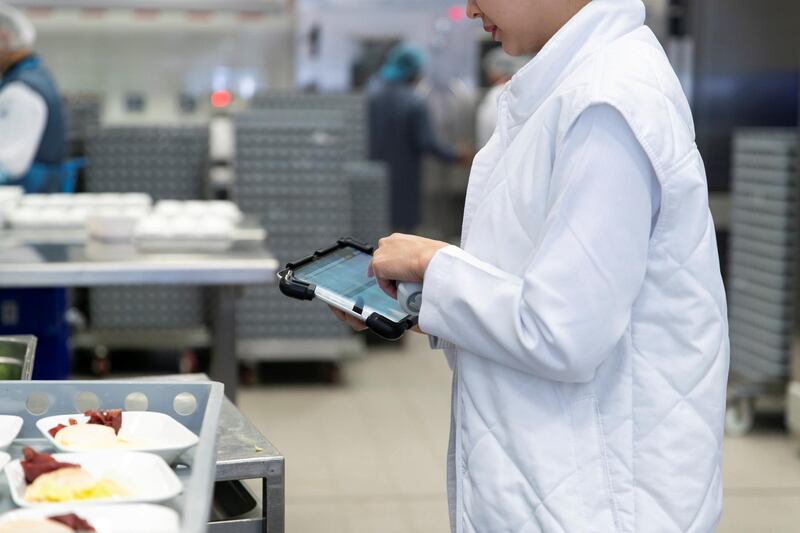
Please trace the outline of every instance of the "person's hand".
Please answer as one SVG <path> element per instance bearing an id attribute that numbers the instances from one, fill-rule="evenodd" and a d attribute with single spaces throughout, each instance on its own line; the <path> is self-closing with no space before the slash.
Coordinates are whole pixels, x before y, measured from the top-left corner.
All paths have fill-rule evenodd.
<path id="1" fill-rule="evenodd" d="M 365 323 L 348 314 L 341 310 L 329 305 L 329 307 L 332 312 L 337 318 L 351 327 L 354 331 L 359 332 L 363 331 L 368 329 Z"/>
<path id="2" fill-rule="evenodd" d="M 461 143 L 456 146 L 456 152 L 458 163 L 466 167 L 470 167 L 472 165 L 474 158 L 476 154 L 475 149 L 466 144 Z"/>
<path id="3" fill-rule="evenodd" d="M 374 253 L 369 268 L 368 274 L 375 277 L 381 289 L 393 298 L 397 298 L 397 291 L 396 282 L 422 282 L 427 268 L 435 253 L 449 244 L 417 236 L 396 233 L 380 240 L 378 249 Z"/>
<path id="4" fill-rule="evenodd" d="M 351 327 L 356 332 L 361 332 L 367 330 L 368 328 L 365 323 L 332 306 L 328 307 L 337 318 Z M 414 326 L 408 330 L 419 334 L 424 334 L 419 327 L 419 324 Z"/>

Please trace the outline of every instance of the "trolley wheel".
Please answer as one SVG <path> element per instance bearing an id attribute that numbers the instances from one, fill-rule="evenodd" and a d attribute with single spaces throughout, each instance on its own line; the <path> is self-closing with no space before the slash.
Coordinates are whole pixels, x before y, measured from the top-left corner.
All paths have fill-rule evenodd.
<path id="1" fill-rule="evenodd" d="M 182 374 L 189 374 L 196 373 L 199 368 L 199 360 L 195 352 L 190 349 L 185 349 L 181 354 L 178 364 L 179 364 L 179 372 Z"/>
<path id="2" fill-rule="evenodd" d="M 320 370 L 324 381 L 331 385 L 337 385 L 341 384 L 343 379 L 341 369 L 338 363 L 334 362 L 322 362 L 320 368 Z"/>
<path id="3" fill-rule="evenodd" d="M 741 397 L 735 399 L 728 403 L 725 416 L 725 431 L 728 436 L 735 437 L 741 437 L 747 434 L 752 430 L 755 420 L 755 399 L 751 397 Z"/>
<path id="4" fill-rule="evenodd" d="M 102 345 L 95 346 L 93 357 L 91 363 L 91 370 L 94 376 L 102 378 L 108 376 L 111 370 L 111 363 L 109 355 L 109 351 L 106 346 Z"/>

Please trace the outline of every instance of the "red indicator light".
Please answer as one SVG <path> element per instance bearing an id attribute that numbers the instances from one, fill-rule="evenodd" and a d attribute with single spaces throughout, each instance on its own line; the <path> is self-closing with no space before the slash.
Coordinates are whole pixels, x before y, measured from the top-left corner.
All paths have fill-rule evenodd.
<path id="1" fill-rule="evenodd" d="M 448 19 L 455 22 L 460 21 L 466 18 L 465 7 L 460 5 L 455 5 L 448 8 L 447 13 Z"/>
<path id="2" fill-rule="evenodd" d="M 216 108 L 222 108 L 226 107 L 231 104 L 232 99 L 232 95 L 230 91 L 224 90 L 219 90 L 212 93 L 210 99 L 212 106 Z"/>

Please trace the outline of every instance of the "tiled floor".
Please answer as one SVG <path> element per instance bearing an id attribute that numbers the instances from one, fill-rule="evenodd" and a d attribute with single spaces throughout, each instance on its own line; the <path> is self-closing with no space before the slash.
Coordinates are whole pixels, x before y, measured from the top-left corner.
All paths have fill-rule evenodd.
<path id="1" fill-rule="evenodd" d="M 247 389 L 241 393 L 240 406 L 287 457 L 287 533 L 435 533 L 448 531 L 445 486 L 445 457 L 449 419 L 450 373 L 442 356 L 429 350 L 425 339 L 415 335 L 402 351 L 376 350 L 368 357 L 345 364 L 343 385 L 272 386 Z M 725 441 L 725 510 L 720 533 L 800 533 L 800 445 L 788 439 L 778 423 L 767 421 L 746 438 Z"/>

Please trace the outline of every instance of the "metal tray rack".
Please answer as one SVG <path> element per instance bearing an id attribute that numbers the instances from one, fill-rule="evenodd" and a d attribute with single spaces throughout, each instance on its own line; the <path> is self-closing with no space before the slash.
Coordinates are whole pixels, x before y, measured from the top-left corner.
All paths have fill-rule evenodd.
<path id="1" fill-rule="evenodd" d="M 726 430 L 729 435 L 738 436 L 748 432 L 755 421 L 757 402 L 764 408 L 768 402 L 783 406 L 789 374 L 796 315 L 796 284 L 798 224 L 800 220 L 798 181 L 798 149 L 800 141 L 796 130 L 766 129 L 747 129 L 736 132 L 733 153 L 733 180 L 728 288 L 731 349 L 731 383 L 729 387 L 729 404 L 726 416 Z"/>
<path id="2" fill-rule="evenodd" d="M 181 495 L 165 503 L 181 514 L 181 533 L 202 533 L 207 531 L 215 479 L 218 429 L 224 395 L 222 384 L 211 382 L 188 383 L 175 381 L 147 382 L 116 381 L 112 382 L 86 382 L 82 381 L 60 382 L 37 381 L 29 382 L 2 381 L 0 385 L 0 412 L 23 417 L 24 423 L 20 435 L 8 452 L 18 459 L 24 446 L 46 449 L 50 443 L 42 438 L 34 423 L 41 417 L 79 412 L 88 407 L 110 408 L 144 404 L 148 410 L 164 413 L 174 417 L 201 437 L 198 445 L 181 456 L 175 470 L 185 489 Z M 15 508 L 9 497 L 6 479 L 0 480 L 0 515 Z"/>

